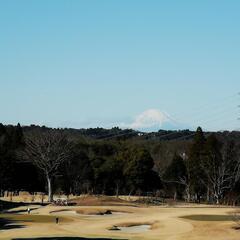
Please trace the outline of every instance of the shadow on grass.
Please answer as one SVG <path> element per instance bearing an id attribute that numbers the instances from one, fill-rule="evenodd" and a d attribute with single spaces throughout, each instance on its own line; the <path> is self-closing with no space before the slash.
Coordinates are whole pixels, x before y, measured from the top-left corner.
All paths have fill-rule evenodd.
<path id="1" fill-rule="evenodd" d="M 21 228 L 25 227 L 25 223 L 30 223 L 28 222 L 37 223 L 55 223 L 56 218 L 54 216 L 40 215 L 22 214 L 4 213 L 5 214 L 0 214 L 0 230 L 5 230 L 17 228 Z M 72 220 L 68 219 L 61 217 L 60 220 L 62 222 L 68 222 Z"/>
<path id="2" fill-rule="evenodd" d="M 8 219 L 2 218 L 0 218 L 0 230 L 7 230 L 14 229 L 23 228 L 24 226 L 19 224 L 15 224 L 18 222 L 17 221 L 13 221 Z"/>
<path id="3" fill-rule="evenodd" d="M 44 237 L 40 238 L 15 238 L 11 240 L 121 240 L 119 239 L 102 238 L 91 238 L 75 237 Z M 126 239 L 120 239 L 123 240 L 128 240 Z"/>
<path id="4" fill-rule="evenodd" d="M 36 205 L 39 206 L 39 205 L 44 206 L 49 205 L 49 203 L 42 203 L 44 204 L 36 203 L 32 203 L 16 202 L 12 202 L 0 200 L 0 212 L 5 211 L 10 209 L 15 208 L 22 206 Z M 31 209 L 33 210 L 39 208 L 37 207 L 35 208 Z"/>
<path id="5" fill-rule="evenodd" d="M 37 223 L 55 223 L 56 219 L 56 216 L 47 215 L 43 215 L 25 214 L 21 214 L 3 213 L 5 214 L 0 214 L 0 218 L 9 220 L 10 221 L 20 222 L 24 223 L 28 222 Z M 60 223 L 65 222 L 71 222 L 72 220 L 71 218 L 63 217 L 59 217 L 59 219 Z"/>
<path id="6" fill-rule="evenodd" d="M 232 216 L 230 215 L 188 215 L 187 216 L 183 216 L 179 217 L 182 218 L 195 221 L 232 221 L 234 220 Z"/>
<path id="7" fill-rule="evenodd" d="M 16 202 L 11 202 L 0 200 L 0 212 L 4 210 L 9 210 L 7 209 L 15 208 L 20 206 L 24 206 L 28 204 L 26 204 L 21 202 L 20 203 Z"/>

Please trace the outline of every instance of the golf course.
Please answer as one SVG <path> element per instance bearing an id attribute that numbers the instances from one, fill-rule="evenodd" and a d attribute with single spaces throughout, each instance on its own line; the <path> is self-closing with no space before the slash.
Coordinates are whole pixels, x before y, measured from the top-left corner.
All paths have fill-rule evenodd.
<path id="1" fill-rule="evenodd" d="M 57 206 L 53 204 L 43 206 L 36 204 L 31 204 L 8 209 L 4 211 L 0 214 L 0 239 L 43 239 L 47 240 L 52 239 L 67 239 L 71 240 L 84 239 L 149 239 L 180 240 L 192 239 L 197 240 L 208 240 L 212 239 L 225 240 L 238 240 L 240 235 L 240 231 L 234 219 L 234 213 L 239 209 L 230 207 L 191 204 L 180 203 L 173 206 L 165 205 L 159 206 L 143 205 L 116 199 L 115 204 L 113 198 L 108 202 L 109 198 L 99 197 L 85 197 L 77 206 Z M 29 207 L 30 213 L 26 212 Z M 88 201 L 88 206 L 84 205 Z"/>

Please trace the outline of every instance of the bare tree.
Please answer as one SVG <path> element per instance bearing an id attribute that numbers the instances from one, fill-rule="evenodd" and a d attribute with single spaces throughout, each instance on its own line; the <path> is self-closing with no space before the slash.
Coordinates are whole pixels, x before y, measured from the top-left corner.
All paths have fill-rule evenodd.
<path id="1" fill-rule="evenodd" d="M 191 199 L 190 190 L 190 183 L 187 177 L 185 176 L 179 178 L 179 182 L 178 183 L 183 185 L 185 188 L 186 201 L 189 203 Z"/>
<path id="2" fill-rule="evenodd" d="M 181 155 L 175 155 L 171 164 L 166 171 L 166 176 L 164 176 L 162 177 L 162 181 L 167 183 L 174 184 L 180 186 L 184 187 L 185 199 L 188 202 L 190 202 L 191 198 L 190 191 L 191 185 L 190 176 L 189 163 L 187 155 L 184 153 Z M 175 201 L 177 196 L 177 189 L 175 189 L 174 198 Z"/>
<path id="3" fill-rule="evenodd" d="M 52 180 L 54 176 L 56 176 L 59 168 L 62 163 L 70 158 L 71 154 L 71 150 L 70 143 L 67 139 L 65 135 L 60 131 L 50 130 L 42 132 L 38 131 L 30 133 L 25 135 L 25 142 L 26 146 L 23 152 L 23 156 L 26 160 L 31 162 L 39 169 L 43 172 L 45 176 L 47 181 L 48 197 L 48 201 L 51 202 L 53 201 Z"/>
<path id="4" fill-rule="evenodd" d="M 206 178 L 201 179 L 203 183 L 211 192 L 217 204 L 219 204 L 225 193 L 233 189 L 240 178 L 240 160 L 234 152 L 234 146 L 230 144 L 224 147 L 222 155 L 220 158 L 212 152 L 207 159 L 207 161 L 202 163 L 201 166 L 202 169 L 205 174 Z"/>
<path id="5" fill-rule="evenodd" d="M 185 198 L 188 203 L 191 201 L 190 188 L 190 182 L 189 182 L 187 177 L 185 176 L 181 177 L 177 177 L 179 178 L 175 180 L 162 180 L 163 182 L 173 184 L 178 184 L 184 186 Z M 176 200 L 176 191 L 174 194 L 174 200 Z"/>
<path id="6" fill-rule="evenodd" d="M 229 164 L 224 159 L 219 163 L 214 162 L 208 163 L 208 167 L 204 166 L 202 166 L 202 168 L 207 177 L 206 179 L 202 179 L 202 181 L 209 189 L 213 195 L 214 199 L 215 199 L 217 204 L 219 204 L 221 199 L 222 199 L 223 195 L 226 191 L 231 189 L 232 185 L 232 181 L 234 176 L 232 172 L 231 173 L 231 168 Z"/>

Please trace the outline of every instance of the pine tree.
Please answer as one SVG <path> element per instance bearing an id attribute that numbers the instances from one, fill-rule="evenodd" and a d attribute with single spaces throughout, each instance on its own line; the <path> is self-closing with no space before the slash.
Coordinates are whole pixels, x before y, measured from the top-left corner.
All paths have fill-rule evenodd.
<path id="1" fill-rule="evenodd" d="M 199 126 L 196 131 L 193 142 L 190 148 L 189 155 L 189 159 L 188 157 L 187 163 L 189 171 L 190 189 L 191 194 L 194 194 L 195 198 L 199 203 L 200 201 L 200 197 L 205 191 L 205 187 L 202 183 L 203 173 L 201 169 L 201 163 L 203 160 L 205 156 L 205 148 L 206 140 L 202 130 Z"/>

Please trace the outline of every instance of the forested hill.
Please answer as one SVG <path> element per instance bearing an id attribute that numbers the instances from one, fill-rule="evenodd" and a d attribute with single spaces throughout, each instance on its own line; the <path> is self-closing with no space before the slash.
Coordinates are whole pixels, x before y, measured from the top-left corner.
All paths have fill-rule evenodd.
<path id="1" fill-rule="evenodd" d="M 191 131 L 187 129 L 185 130 L 160 130 L 156 132 L 150 132 L 150 133 L 138 131 L 131 129 L 121 129 L 118 127 L 114 127 L 110 129 L 102 128 L 96 127 L 98 128 L 84 128 L 80 129 L 68 128 L 62 128 L 60 129 L 65 131 L 68 135 L 78 137 L 86 137 L 94 139 L 128 139 L 136 137 L 147 140 L 176 140 L 180 138 L 183 139 L 192 139 L 194 135 L 194 131 Z M 50 128 L 43 126 L 33 125 L 29 125 L 31 126 L 24 126 L 22 127 L 25 132 L 30 131 L 38 129 L 43 131 L 52 128 Z M 56 128 L 56 130 L 60 130 L 59 128 Z"/>
<path id="2" fill-rule="evenodd" d="M 144 132 L 138 131 L 131 129 L 121 129 L 118 127 L 114 127 L 110 129 L 100 128 L 99 127 L 95 128 L 82 129 L 66 128 L 56 128 L 52 129 L 45 126 L 32 125 L 28 126 L 21 126 L 23 133 L 35 132 L 34 131 L 44 132 L 49 130 L 60 131 L 64 132 L 69 138 L 76 142 L 86 141 L 92 145 L 115 145 L 118 149 L 119 142 L 123 142 L 129 145 L 138 145 L 145 148 L 150 152 L 155 164 L 155 168 L 162 169 L 158 171 L 161 171 L 168 166 L 172 160 L 174 154 L 181 154 L 188 151 L 190 145 L 195 135 L 195 131 L 187 130 L 160 130 L 156 132 Z M 204 132 L 205 138 L 213 134 L 223 143 L 231 141 L 235 141 L 235 144 L 240 144 L 240 131 L 226 131 L 222 132 Z M 4 127 L 11 132 L 18 126 L 14 126 L 8 125 Z"/>
<path id="3" fill-rule="evenodd" d="M 70 138 L 77 142 L 82 141 L 86 141 L 92 145 L 110 145 L 114 144 L 118 148 L 120 142 L 124 142 L 128 145 L 138 145 L 147 149 L 150 153 L 154 161 L 156 171 L 162 172 L 169 165 L 173 158 L 175 154 L 181 154 L 184 152 L 188 152 L 191 143 L 195 135 L 195 131 L 187 130 L 160 130 L 156 132 L 144 132 L 138 131 L 131 129 L 121 129 L 118 127 L 114 127 L 110 129 L 101 128 L 97 127 L 97 128 L 78 129 L 70 128 L 54 128 L 55 131 L 62 131 Z M 222 143 L 232 141 L 236 144 L 240 144 L 240 131 L 225 131 L 223 132 L 204 132 L 204 135 L 207 137 L 211 135 L 211 134 L 215 134 L 216 136 Z M 28 133 L 37 130 L 41 132 L 53 129 L 45 126 L 31 125 L 29 126 L 22 126 L 23 132 Z M 7 128 L 13 128 L 13 126 L 7 126 Z"/>
<path id="4" fill-rule="evenodd" d="M 166 141 L 172 140 L 177 141 L 188 140 L 192 140 L 194 137 L 195 131 L 187 129 L 181 130 L 164 130 L 160 129 L 159 131 L 155 132 L 143 132 L 131 129 L 122 129 L 118 127 L 114 127 L 109 129 L 97 127 L 95 128 L 83 128 L 79 129 L 69 128 L 54 128 L 57 130 L 64 130 L 69 136 L 76 137 L 85 137 L 96 140 L 100 139 L 105 140 L 123 140 L 132 139 L 136 140 L 138 139 L 143 140 Z M 207 136 L 213 133 L 217 136 L 223 141 L 227 138 L 233 140 L 240 141 L 240 131 L 232 131 L 210 132 L 205 132 L 203 133 Z M 32 131 L 37 129 L 44 131 L 51 128 L 45 126 L 31 125 L 29 126 L 22 126 L 23 131 L 27 132 Z M 9 125 L 5 127 L 14 127 Z"/>

